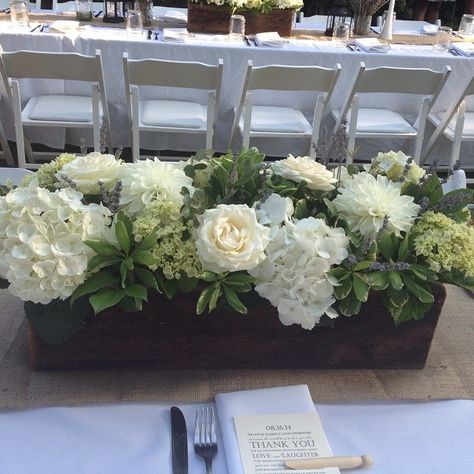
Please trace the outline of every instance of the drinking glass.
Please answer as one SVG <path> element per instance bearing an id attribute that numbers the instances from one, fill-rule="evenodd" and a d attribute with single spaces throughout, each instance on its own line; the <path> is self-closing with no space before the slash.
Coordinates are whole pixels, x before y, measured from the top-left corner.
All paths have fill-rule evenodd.
<path id="1" fill-rule="evenodd" d="M 128 10 L 127 15 L 127 22 L 126 27 L 128 35 L 143 35 L 143 24 L 142 15 L 140 11 L 134 10 Z"/>
<path id="2" fill-rule="evenodd" d="M 11 17 L 11 21 L 14 25 L 28 27 L 29 25 L 29 9 L 28 2 L 24 0 L 13 0 L 10 4 Z"/>
<path id="3" fill-rule="evenodd" d="M 445 26 L 440 26 L 436 35 L 434 47 L 435 51 L 443 52 L 448 50 L 451 46 L 452 32 L 452 28 Z"/>
<path id="4" fill-rule="evenodd" d="M 77 20 L 82 21 L 91 21 L 92 19 L 92 0 L 75 0 L 75 7 Z"/>
<path id="5" fill-rule="evenodd" d="M 466 14 L 465 13 L 462 17 L 458 31 L 459 35 L 464 36 L 469 36 L 473 34 L 474 32 L 474 15 Z"/>
<path id="6" fill-rule="evenodd" d="M 342 22 L 338 22 L 334 24 L 333 33 L 333 37 L 332 35 L 333 40 L 338 40 L 344 42 L 342 43 L 347 43 L 349 39 L 350 33 L 350 25 L 347 23 Z"/>
<path id="7" fill-rule="evenodd" d="M 229 28 L 229 39 L 234 40 L 242 40 L 245 34 L 245 17 L 241 15 L 233 15 L 230 17 Z"/>

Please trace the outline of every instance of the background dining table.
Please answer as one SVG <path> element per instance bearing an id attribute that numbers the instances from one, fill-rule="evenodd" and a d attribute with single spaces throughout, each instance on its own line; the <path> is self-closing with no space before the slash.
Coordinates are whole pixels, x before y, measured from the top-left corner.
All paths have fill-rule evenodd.
<path id="1" fill-rule="evenodd" d="M 368 68 L 381 66 L 441 69 L 448 64 L 454 70 L 433 110 L 445 110 L 472 77 L 474 58 L 455 56 L 448 52 L 435 52 L 432 45 L 414 44 L 393 44 L 387 53 L 371 53 L 351 50 L 342 43 L 329 41 L 316 37 L 292 37 L 284 47 L 279 48 L 250 46 L 243 41 L 229 41 L 226 35 L 188 35 L 183 43 L 161 41 L 162 34 L 149 40 L 144 36 L 129 36 L 125 29 L 95 26 L 85 26 L 62 33 L 49 29 L 46 33 L 13 26 L 6 20 L 0 22 L 0 43 L 5 51 L 33 49 L 37 51 L 72 52 L 91 55 L 98 49 L 102 52 L 106 87 L 111 115 L 113 145 L 129 146 L 130 142 L 122 64 L 122 55 L 126 51 L 131 59 L 151 58 L 209 63 L 215 65 L 220 57 L 224 60 L 224 70 L 215 137 L 215 150 L 224 152 L 229 146 L 234 113 L 239 101 L 248 59 L 256 66 L 272 64 L 289 65 L 310 65 L 333 67 L 339 62 L 343 67 L 330 107 L 337 110 L 341 107 L 358 64 L 363 61 Z M 269 91 L 259 91 L 254 98 L 255 103 L 290 105 L 301 110 L 311 119 L 316 94 L 293 92 L 273 94 Z M 204 147 L 200 138 L 162 133 L 158 139 L 152 134 L 142 136 L 141 146 L 150 150 L 167 149 L 194 150 Z M 361 104 L 374 107 L 382 101 L 411 120 L 415 120 L 419 105 L 410 95 L 381 96 L 377 94 L 362 98 Z M 85 131 L 59 131 L 35 127 L 30 133 L 31 142 L 62 148 L 65 142 L 78 144 Z M 25 99 L 39 92 L 60 93 L 87 92 L 84 85 L 77 82 L 50 81 L 46 86 L 43 80 L 33 83 L 30 79 L 25 89 Z M 257 139 L 251 144 L 258 147 L 264 145 L 267 154 L 281 156 L 288 153 L 299 154 L 308 146 L 300 140 Z M 184 99 L 205 100 L 204 93 L 196 90 L 172 91 L 163 87 L 159 96 Z M 389 144 L 376 140 L 362 140 L 363 147 L 359 151 L 361 157 L 372 156 Z M 449 155 L 449 142 L 441 138 L 436 148 L 436 157 L 446 162 Z M 8 109 L 4 106 L 1 116 L 9 138 L 14 136 Z M 462 151 L 464 163 L 473 162 L 470 144 L 465 144 Z M 412 145 L 403 141 L 390 142 L 391 148 L 397 150 Z M 158 92 L 141 89 L 141 98 L 146 98 Z M 330 131 L 332 123 L 328 113 L 324 123 Z M 434 130 L 428 126 L 426 137 Z M 238 140 L 233 147 L 241 146 Z"/>

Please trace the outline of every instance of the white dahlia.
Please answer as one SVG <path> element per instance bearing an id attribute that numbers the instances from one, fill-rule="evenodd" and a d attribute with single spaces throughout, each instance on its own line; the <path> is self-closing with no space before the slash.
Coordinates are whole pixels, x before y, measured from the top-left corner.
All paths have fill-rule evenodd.
<path id="1" fill-rule="evenodd" d="M 186 187 L 192 195 L 194 188 L 192 185 L 192 179 L 186 175 L 179 165 L 171 162 L 161 162 L 157 157 L 153 160 L 147 159 L 136 162 L 124 164 L 121 168 L 120 177 L 122 181 L 121 205 L 128 205 L 127 212 L 132 216 L 137 214 L 153 201 L 170 201 L 181 206 L 183 202 L 182 188 Z"/>
<path id="2" fill-rule="evenodd" d="M 412 226 L 420 208 L 414 201 L 413 197 L 401 194 L 402 183 L 391 182 L 386 176 L 378 175 L 377 177 L 365 172 L 353 176 L 352 180 L 347 180 L 338 190 L 340 194 L 332 201 L 332 206 L 348 223 L 352 231 L 358 232 L 365 237 L 374 237 L 382 225 L 385 217 L 388 216 L 388 230 L 395 232 L 398 236 L 401 231 L 408 231 Z"/>
<path id="3" fill-rule="evenodd" d="M 272 170 L 275 174 L 296 182 L 306 182 L 309 188 L 313 190 L 330 191 L 334 189 L 334 185 L 337 181 L 332 172 L 324 166 L 308 156 L 300 157 L 295 157 L 290 154 L 286 159 L 273 162 L 271 166 Z"/>

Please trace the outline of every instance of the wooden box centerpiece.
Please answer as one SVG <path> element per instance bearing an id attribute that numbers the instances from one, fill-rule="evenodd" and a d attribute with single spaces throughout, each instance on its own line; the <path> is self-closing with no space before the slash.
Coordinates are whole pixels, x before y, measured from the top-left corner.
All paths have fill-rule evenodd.
<path id="1" fill-rule="evenodd" d="M 444 195 L 440 180 L 434 172 L 427 173 L 401 152 L 379 153 L 368 169 L 361 170 L 353 165 L 333 171 L 306 155 L 267 163 L 255 148 L 218 156 L 202 153 L 184 163 L 161 162 L 158 158 L 126 163 L 111 154 L 92 153 L 84 155 L 62 154 L 17 186 L 0 186 L 0 283 L 25 302 L 25 312 L 30 324 L 29 344 L 33 369 L 125 367 L 193 368 L 420 368 L 424 365 L 445 296 L 443 282 L 474 289 L 474 232 L 466 206 L 474 200 L 472 190 L 456 190 Z"/>
<path id="2" fill-rule="evenodd" d="M 188 4 L 188 21 L 187 28 L 189 32 L 198 33 L 229 34 L 229 27 L 230 17 L 233 11 L 232 7 L 229 4 L 219 5 L 190 2 Z M 241 9 L 234 12 L 237 14 L 242 15 L 246 18 L 245 33 L 251 35 L 264 32 L 276 31 L 282 36 L 286 37 L 291 36 L 293 23 L 295 14 L 295 10 L 290 8 L 271 8 L 263 13 L 256 10 L 247 10 Z"/>
<path id="3" fill-rule="evenodd" d="M 36 335 L 30 325 L 29 334 L 30 364 L 35 370 L 119 368 L 234 369 L 254 368 L 345 369 L 363 368 L 368 369 L 420 369 L 424 366 L 445 297 L 445 287 L 437 286 L 434 290 L 435 304 L 422 321 L 411 321 L 397 327 L 375 293 L 357 316 L 337 318 L 334 328 L 322 327 L 309 331 L 297 326 L 286 327 L 279 322 L 277 309 L 263 301 L 243 315 L 230 310 L 221 310 L 210 314 L 195 316 L 196 294 L 183 294 L 171 302 L 165 297 L 156 296 L 146 304 L 140 313 L 126 313 L 114 307 L 96 316 L 92 314 L 88 317 L 86 326 L 69 340 L 60 345 L 49 344 Z"/>

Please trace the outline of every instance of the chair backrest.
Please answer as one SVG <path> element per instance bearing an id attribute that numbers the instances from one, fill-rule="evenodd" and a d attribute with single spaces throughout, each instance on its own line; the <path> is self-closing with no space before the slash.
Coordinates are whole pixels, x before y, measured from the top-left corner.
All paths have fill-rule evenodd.
<path id="1" fill-rule="evenodd" d="M 25 175 L 35 174 L 30 170 L 22 168 L 18 168 L 0 167 L 0 184 L 5 184 L 9 180 L 15 185 L 19 185 Z"/>
<path id="2" fill-rule="evenodd" d="M 234 119 L 229 145 L 230 148 L 241 115 L 248 92 L 254 90 L 300 91 L 307 91 L 322 92 L 326 94 L 323 101 L 323 110 L 329 101 L 341 71 L 341 66 L 338 62 L 333 69 L 314 66 L 279 66 L 273 65 L 257 67 L 253 67 L 252 60 L 249 60 L 246 74 L 239 104 Z"/>
<path id="3" fill-rule="evenodd" d="M 390 67 L 381 67 L 370 69 L 365 69 L 365 64 L 361 62 L 352 82 L 352 86 L 347 96 L 344 104 L 335 126 L 334 133 L 338 130 L 342 122 L 346 117 L 356 93 L 393 93 L 423 95 L 430 97 L 430 108 L 435 101 L 448 78 L 452 70 L 450 66 L 445 66 L 442 71 L 435 71 L 428 69 L 396 68 Z"/>
<path id="4" fill-rule="evenodd" d="M 424 149 L 421 159 L 421 163 L 425 163 L 424 162 L 431 152 L 438 137 L 444 132 L 448 125 L 456 114 L 461 104 L 467 96 L 474 95 L 474 74 L 464 89 L 460 91 L 456 99 L 457 100 L 452 101 L 450 107 L 446 111 L 441 121 L 436 128 L 434 132 L 428 141 Z"/>
<path id="5" fill-rule="evenodd" d="M 54 79 L 86 81 L 98 83 L 103 90 L 103 70 L 101 56 L 101 52 L 97 50 L 95 56 L 87 56 L 75 53 L 47 52 L 25 51 L 5 52 L 1 51 L 1 62 L 6 73 L 9 78 L 22 79 L 31 78 Z"/>
<path id="6" fill-rule="evenodd" d="M 123 66 L 127 91 L 131 85 L 146 86 L 156 86 L 211 90 L 216 90 L 216 97 L 219 97 L 221 85 L 223 69 L 223 60 L 219 58 L 218 65 L 212 65 L 196 62 L 186 62 L 149 59 L 134 60 L 128 58 L 128 53 L 123 53 Z"/>

